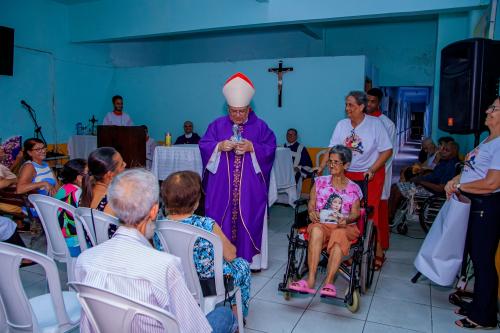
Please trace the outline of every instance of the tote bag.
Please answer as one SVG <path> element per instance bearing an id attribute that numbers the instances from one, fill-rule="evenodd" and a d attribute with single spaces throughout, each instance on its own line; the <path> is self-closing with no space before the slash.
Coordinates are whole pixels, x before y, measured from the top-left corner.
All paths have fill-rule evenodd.
<path id="1" fill-rule="evenodd" d="M 470 200 L 463 195 L 457 196 L 454 193 L 451 198 L 447 200 L 439 212 L 415 259 L 414 264 L 418 271 L 427 277 L 435 283 L 444 286 L 448 286 L 452 285 L 461 267 L 462 262 L 467 231 L 470 208 Z"/>

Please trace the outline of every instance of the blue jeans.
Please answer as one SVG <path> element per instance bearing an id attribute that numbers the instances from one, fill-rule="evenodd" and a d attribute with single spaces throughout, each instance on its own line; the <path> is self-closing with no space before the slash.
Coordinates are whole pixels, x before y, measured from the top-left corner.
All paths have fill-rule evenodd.
<path id="1" fill-rule="evenodd" d="M 232 311 L 229 307 L 225 306 L 217 306 L 214 310 L 209 313 L 206 317 L 213 330 L 213 333 L 233 333 L 237 330 L 238 326 L 237 320 Z"/>

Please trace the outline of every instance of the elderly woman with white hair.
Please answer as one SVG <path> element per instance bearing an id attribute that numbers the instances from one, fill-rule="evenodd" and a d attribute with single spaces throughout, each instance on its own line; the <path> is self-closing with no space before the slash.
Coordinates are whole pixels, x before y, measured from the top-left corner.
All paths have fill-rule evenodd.
<path id="1" fill-rule="evenodd" d="M 75 265 L 75 276 L 77 281 L 99 288 L 107 290 L 132 299 L 165 309 L 173 314 L 178 322 L 181 332 L 233 332 L 235 325 L 235 320 L 230 309 L 225 307 L 216 308 L 206 318 L 189 291 L 184 280 L 179 258 L 153 248 L 150 242 L 155 229 L 155 222 L 158 212 L 159 188 L 157 178 L 151 173 L 143 169 L 132 169 L 115 176 L 108 189 L 108 203 L 122 224 L 111 239 L 80 254 Z M 158 321 L 146 316 L 137 316 L 132 322 L 131 331 L 164 332 Z M 83 314 L 81 321 L 81 332 L 96 331 Z"/>
<path id="2" fill-rule="evenodd" d="M 308 262 L 309 272 L 307 280 L 301 280 L 290 284 L 289 289 L 300 292 L 314 294 L 315 290 L 316 274 L 322 250 L 325 248 L 329 255 L 326 280 L 320 292 L 321 296 L 335 297 L 337 293 L 333 281 L 343 256 L 348 256 L 351 244 L 360 234 L 357 224 L 360 213 L 360 200 L 363 195 L 359 186 L 345 176 L 345 171 L 350 165 L 352 158 L 352 151 L 343 145 L 336 145 L 329 151 L 327 164 L 330 170 L 330 175 L 317 177 L 311 191 L 308 206 L 308 212 L 311 223 L 307 230 L 309 235 L 308 252 Z"/>

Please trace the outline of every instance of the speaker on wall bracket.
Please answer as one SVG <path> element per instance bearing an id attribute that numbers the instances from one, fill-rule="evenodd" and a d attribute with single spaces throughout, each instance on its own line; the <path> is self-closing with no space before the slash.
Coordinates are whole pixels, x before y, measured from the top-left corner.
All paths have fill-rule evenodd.
<path id="1" fill-rule="evenodd" d="M 484 123 L 486 115 L 485 111 L 498 95 L 498 87 L 500 76 L 500 65 L 498 61 L 500 57 L 500 41 L 481 38 L 472 38 L 453 43 L 445 47 L 441 52 L 439 103 L 439 115 L 438 128 L 444 131 L 455 134 L 474 134 L 478 137 L 480 133 L 486 130 Z"/>
<path id="2" fill-rule="evenodd" d="M 0 26 L 0 75 L 6 75 L 13 76 L 13 68 L 14 46 L 14 29 L 6 27 Z"/>

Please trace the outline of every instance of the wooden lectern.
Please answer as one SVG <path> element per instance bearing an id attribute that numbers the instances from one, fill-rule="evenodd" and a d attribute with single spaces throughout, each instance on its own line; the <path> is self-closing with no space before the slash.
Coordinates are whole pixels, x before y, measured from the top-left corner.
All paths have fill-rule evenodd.
<path id="1" fill-rule="evenodd" d="M 97 127 L 97 147 L 113 147 L 122 155 L 123 159 L 127 164 L 127 167 L 144 167 L 146 160 L 146 134 L 144 128 L 141 126 L 107 126 L 101 125 Z"/>

